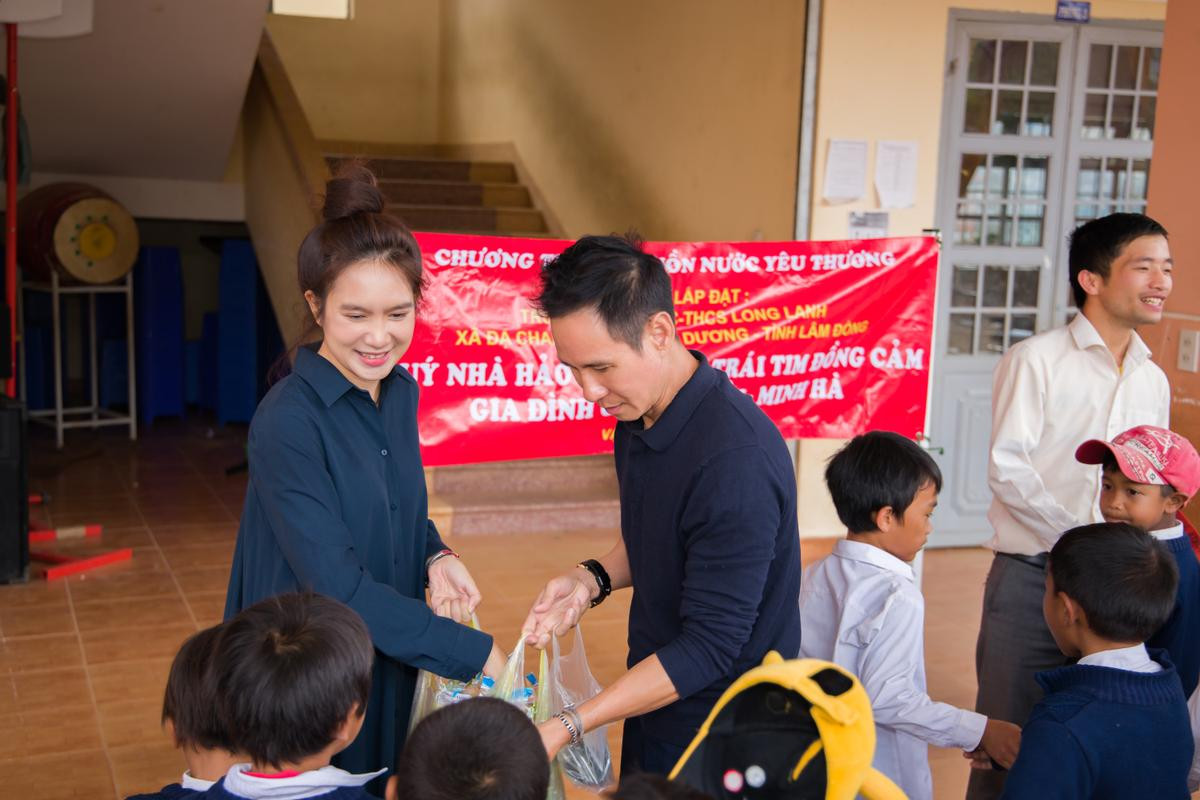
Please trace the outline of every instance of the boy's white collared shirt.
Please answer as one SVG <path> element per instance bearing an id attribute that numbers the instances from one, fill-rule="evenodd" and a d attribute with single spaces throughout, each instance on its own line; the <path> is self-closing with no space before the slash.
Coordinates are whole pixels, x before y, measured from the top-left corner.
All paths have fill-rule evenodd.
<path id="1" fill-rule="evenodd" d="M 1170 527 L 1158 530 L 1149 531 L 1154 538 L 1160 541 L 1167 541 L 1179 538 L 1185 536 L 1185 531 L 1182 521 Z"/>
<path id="2" fill-rule="evenodd" d="M 1129 671 L 1137 673 L 1152 673 L 1161 672 L 1163 667 L 1151 658 L 1144 643 L 1132 646 L 1101 651 L 1079 658 L 1076 664 L 1104 667 Z"/>
<path id="3" fill-rule="evenodd" d="M 988 482 L 994 496 L 987 516 L 995 533 L 988 546 L 999 552 L 1032 555 L 1048 551 L 1060 535 L 1071 527 L 1102 521 L 1098 509 L 1099 467 L 1077 463 L 1074 451 L 1089 438 L 1110 441 L 1118 434 L 1137 425 L 1169 427 L 1170 389 L 1164 372 L 1150 360 L 1150 350 L 1135 332 L 1120 369 L 1094 326 L 1081 312 L 1066 326 L 1042 333 L 1013 346 L 999 362 L 993 377 L 993 410 Z"/>
<path id="4" fill-rule="evenodd" d="M 829 660 L 856 674 L 871 700 L 876 724 L 877 741 L 873 765 L 897 783 L 912 800 L 931 800 L 932 782 L 928 761 L 928 744 L 972 750 L 978 746 L 987 718 L 977 713 L 932 700 L 927 694 L 924 661 L 924 599 L 914 582 L 911 566 L 881 549 L 865 543 L 842 540 L 828 558 L 804 571 L 800 600 L 802 632 L 800 657 Z"/>
<path id="5" fill-rule="evenodd" d="M 266 778 L 247 774 L 252 765 L 243 763 L 232 767 L 224 778 L 224 789 L 233 795 L 254 800 L 304 800 L 326 794 L 338 788 L 362 786 L 388 771 L 384 769 L 372 773 L 354 774 L 332 766 L 327 766 L 291 777 L 277 778 Z"/>
<path id="6" fill-rule="evenodd" d="M 183 773 L 180 783 L 181 788 L 199 792 L 209 790 L 215 783 L 215 781 L 209 781 L 197 778 L 191 775 L 189 770 Z"/>

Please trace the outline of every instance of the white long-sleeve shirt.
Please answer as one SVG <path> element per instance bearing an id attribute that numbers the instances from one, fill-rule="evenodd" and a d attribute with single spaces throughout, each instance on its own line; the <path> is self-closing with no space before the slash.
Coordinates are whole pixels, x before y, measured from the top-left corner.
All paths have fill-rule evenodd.
<path id="1" fill-rule="evenodd" d="M 924 661 L 924 598 L 914 582 L 911 566 L 883 550 L 866 543 L 842 540 L 828 558 L 804 571 L 800 599 L 802 634 L 800 657 L 830 660 L 857 676 L 871 700 L 877 736 L 873 766 L 897 783 L 911 800 L 930 800 L 933 796 L 927 744 L 973 750 L 978 746 L 987 720 L 983 715 L 932 700 L 927 694 Z"/>
<path id="2" fill-rule="evenodd" d="M 1034 336 L 1010 348 L 994 372 L 992 430 L 988 482 L 994 496 L 987 516 L 995 533 L 988 546 L 999 552 L 1032 555 L 1048 551 L 1063 532 L 1075 526 L 1102 521 L 1098 506 L 1100 481 L 1097 467 L 1078 463 L 1073 455 L 1080 444 L 1092 438 L 1108 440 L 1136 425 L 1169 426 L 1170 389 L 1164 372 L 1150 360 L 1150 352 L 1138 334 L 1133 334 L 1122 366 L 1118 365 L 1097 331 L 1082 313 L 1068 325 Z"/>

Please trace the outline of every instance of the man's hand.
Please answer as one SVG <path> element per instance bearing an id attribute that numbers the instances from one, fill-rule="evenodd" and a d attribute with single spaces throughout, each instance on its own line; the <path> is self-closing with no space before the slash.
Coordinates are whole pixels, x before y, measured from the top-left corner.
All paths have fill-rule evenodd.
<path id="1" fill-rule="evenodd" d="M 481 595 L 467 568 L 458 557 L 448 556 L 439 559 L 429 567 L 428 576 L 430 594 L 429 604 L 435 614 L 452 619 L 461 623 L 469 623 L 472 615 L 481 600 Z"/>
<path id="2" fill-rule="evenodd" d="M 989 758 L 1005 769 L 1010 769 L 1017 758 L 1020 746 L 1021 732 L 1019 726 L 1003 720 L 989 719 L 985 726 L 985 730 L 976 752 L 982 751 Z"/>
<path id="3" fill-rule="evenodd" d="M 535 602 L 522 628 L 527 643 L 539 649 L 544 649 L 552 636 L 561 636 L 575 626 L 590 606 L 591 602 L 599 593 L 599 587 L 590 572 L 577 567 L 569 573 L 552 579 L 548 583 Z"/>

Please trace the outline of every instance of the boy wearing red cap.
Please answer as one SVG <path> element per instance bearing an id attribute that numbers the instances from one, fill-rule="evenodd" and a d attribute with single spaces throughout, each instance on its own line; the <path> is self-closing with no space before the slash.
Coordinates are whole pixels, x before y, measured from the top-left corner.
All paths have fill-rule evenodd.
<path id="1" fill-rule="evenodd" d="M 1076 458 L 1081 463 L 1102 465 L 1100 509 L 1106 522 L 1126 522 L 1145 529 L 1171 551 L 1179 569 L 1179 581 L 1174 608 L 1166 623 L 1146 642 L 1147 647 L 1165 649 L 1178 672 L 1186 696 L 1191 696 L 1200 681 L 1200 567 L 1177 513 L 1200 488 L 1200 455 L 1187 439 L 1169 430 L 1152 426 L 1137 426 L 1120 434 L 1111 442 L 1090 439 L 1077 449 Z"/>

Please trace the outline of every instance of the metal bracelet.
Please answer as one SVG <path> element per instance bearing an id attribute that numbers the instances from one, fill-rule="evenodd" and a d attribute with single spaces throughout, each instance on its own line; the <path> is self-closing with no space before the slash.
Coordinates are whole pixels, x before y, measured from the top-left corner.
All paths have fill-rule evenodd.
<path id="1" fill-rule="evenodd" d="M 573 722 L 569 719 L 565 708 L 564 711 L 558 713 L 555 716 L 566 728 L 569 734 L 571 745 L 577 744 L 580 740 L 580 732 Z"/>
<path id="2" fill-rule="evenodd" d="M 569 715 L 578 731 L 581 739 L 586 732 L 584 724 L 581 716 L 573 704 L 568 704 L 563 708 L 563 713 Z"/>

